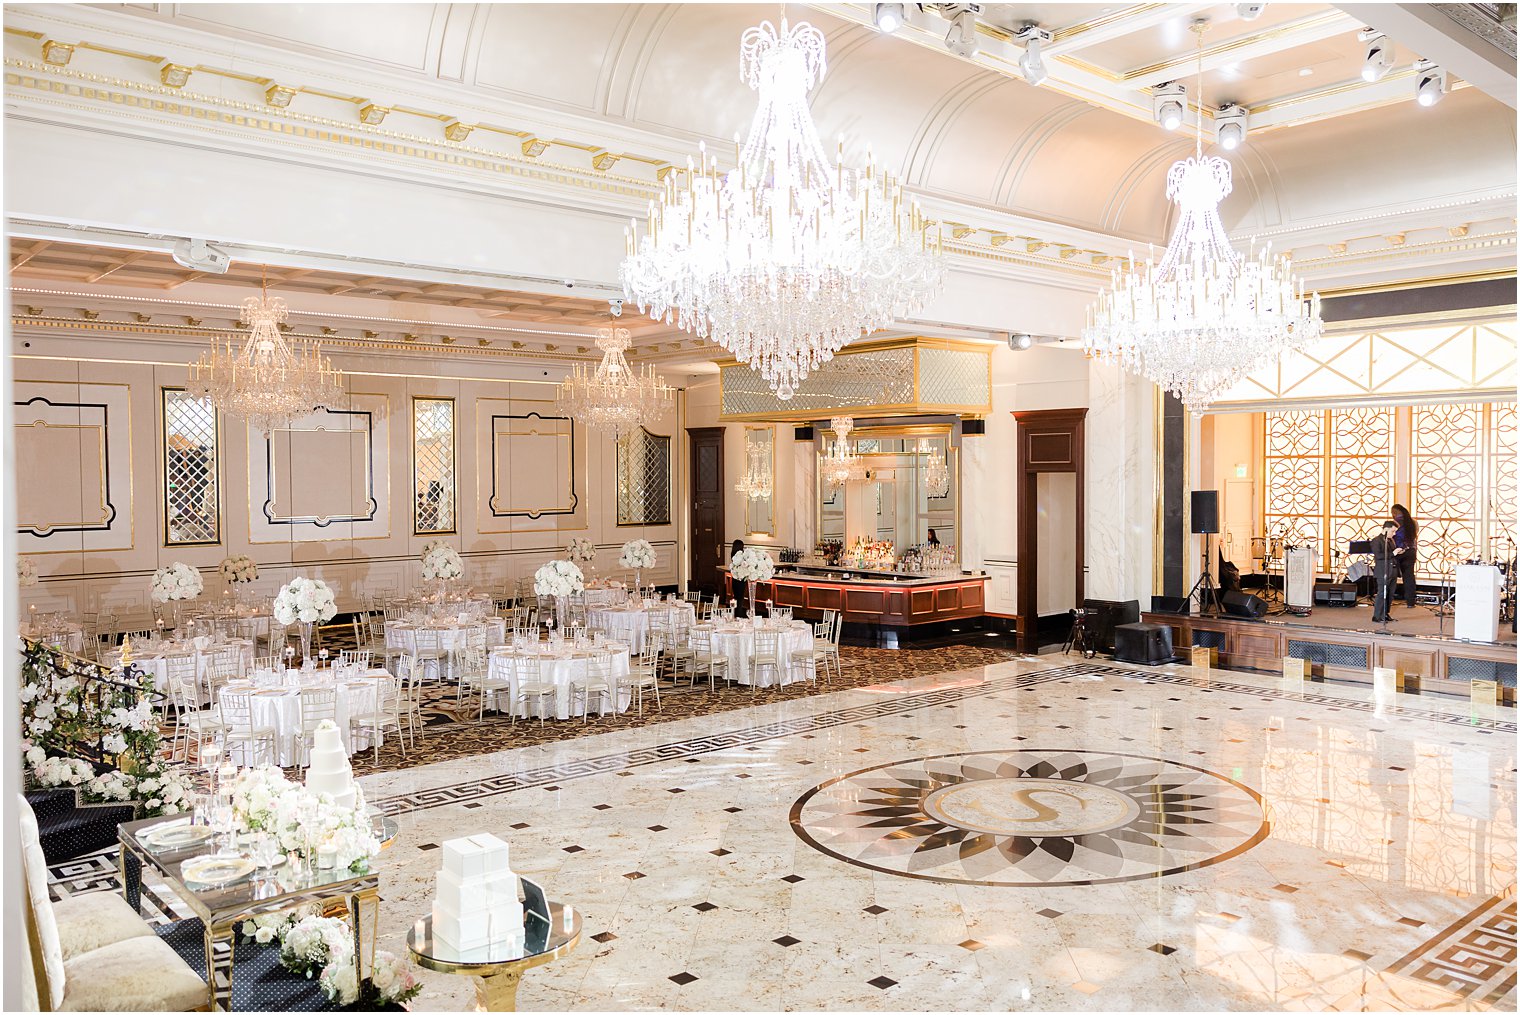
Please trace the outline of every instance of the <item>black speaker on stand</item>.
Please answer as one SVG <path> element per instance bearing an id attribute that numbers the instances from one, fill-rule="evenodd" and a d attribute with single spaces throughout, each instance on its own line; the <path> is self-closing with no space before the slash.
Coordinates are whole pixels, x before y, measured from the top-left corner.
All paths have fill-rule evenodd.
<path id="1" fill-rule="evenodd" d="M 1219 531 L 1218 512 L 1218 492 L 1213 490 L 1191 492 L 1190 514 L 1192 534 L 1204 534 L 1204 543 L 1201 574 L 1189 594 L 1188 599 L 1198 598 L 1200 616 L 1209 615 L 1211 607 L 1214 615 L 1220 615 L 1222 608 L 1217 588 L 1212 575 L 1209 536 Z"/>

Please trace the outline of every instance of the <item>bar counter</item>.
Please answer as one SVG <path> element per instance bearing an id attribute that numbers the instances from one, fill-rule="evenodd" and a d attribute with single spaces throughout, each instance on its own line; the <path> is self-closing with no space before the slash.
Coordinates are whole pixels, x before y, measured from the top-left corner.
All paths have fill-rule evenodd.
<path id="1" fill-rule="evenodd" d="M 780 566 L 771 581 L 757 583 L 755 602 L 774 601 L 776 605 L 793 607 L 795 615 L 817 620 L 825 609 L 842 610 L 850 641 L 885 645 L 944 633 L 949 623 L 983 616 L 987 575 L 898 573 L 801 564 Z M 725 568 L 725 589 L 732 598 L 733 580 Z"/>

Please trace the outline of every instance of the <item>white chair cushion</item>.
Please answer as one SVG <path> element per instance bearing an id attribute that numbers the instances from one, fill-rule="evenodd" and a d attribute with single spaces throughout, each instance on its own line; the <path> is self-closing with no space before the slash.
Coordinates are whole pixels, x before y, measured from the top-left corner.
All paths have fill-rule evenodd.
<path id="1" fill-rule="evenodd" d="M 132 908 L 123 897 L 113 892 L 93 892 L 64 899 L 52 905 L 65 961 L 87 952 L 129 938 L 154 936 L 154 931 Z"/>
<path id="2" fill-rule="evenodd" d="M 209 1001 L 208 985 L 164 941 L 151 934 L 114 943 L 73 958 L 65 964 L 69 988 L 58 1011 L 188 1011 L 207 1005 Z"/>
<path id="3" fill-rule="evenodd" d="M 46 861 L 39 843 L 36 819 L 29 805 L 22 796 L 21 801 L 22 857 L 30 903 L 36 924 L 38 941 L 42 954 L 52 1007 L 55 1011 L 63 1003 L 67 974 L 57 925 L 48 893 Z"/>

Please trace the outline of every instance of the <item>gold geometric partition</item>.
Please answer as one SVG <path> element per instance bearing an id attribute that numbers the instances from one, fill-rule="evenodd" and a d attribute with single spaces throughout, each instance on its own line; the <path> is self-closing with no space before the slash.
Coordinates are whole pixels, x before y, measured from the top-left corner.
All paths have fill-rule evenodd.
<path id="1" fill-rule="evenodd" d="M 671 497 L 672 437 L 652 434 L 640 427 L 616 442 L 617 450 L 617 525 L 624 526 L 669 524 L 671 519 Z"/>

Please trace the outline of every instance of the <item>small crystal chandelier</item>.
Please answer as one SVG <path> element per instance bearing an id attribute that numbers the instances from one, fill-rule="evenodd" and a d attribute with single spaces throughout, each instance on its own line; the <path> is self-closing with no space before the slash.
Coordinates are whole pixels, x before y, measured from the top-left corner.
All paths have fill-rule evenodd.
<path id="1" fill-rule="evenodd" d="M 1094 356 L 1116 360 L 1125 370 L 1143 375 L 1177 396 L 1196 414 L 1258 367 L 1321 336 L 1318 293 L 1306 294 L 1302 281 L 1295 283 L 1287 256 L 1272 257 L 1270 245 L 1244 256 L 1232 248 L 1219 216 L 1218 205 L 1232 190 L 1231 166 L 1224 158 L 1202 155 L 1202 52 L 1206 22 L 1201 19 L 1192 26 L 1198 37 L 1199 116 L 1193 157 L 1175 163 L 1168 174 L 1166 196 L 1180 207 L 1177 224 L 1162 260 L 1138 266 L 1131 255 L 1128 271 L 1114 271 L 1111 286 L 1090 310 L 1082 340 Z"/>
<path id="2" fill-rule="evenodd" d="M 669 410 L 673 403 L 673 390 L 660 379 L 650 364 L 635 372 L 623 354 L 631 345 L 629 329 L 619 327 L 599 328 L 595 345 L 602 351 L 602 359 L 593 372 L 584 364 L 576 364 L 557 390 L 557 404 L 562 412 L 590 427 L 610 432 L 619 440 L 639 427 L 650 427 Z M 612 316 L 621 315 L 621 300 L 612 300 Z"/>
<path id="3" fill-rule="evenodd" d="M 853 428 L 853 420 L 849 417 L 832 417 L 830 428 L 834 435 L 833 443 L 819 457 L 821 475 L 831 489 L 849 482 L 864 479 L 866 470 L 864 459 L 853 451 L 848 439 L 849 434 Z"/>
<path id="4" fill-rule="evenodd" d="M 671 173 L 657 202 L 651 201 L 642 236 L 635 220 L 628 231 L 627 255 L 620 272 L 627 295 L 652 317 L 714 342 L 761 373 L 780 399 L 790 399 L 804 378 L 848 343 L 922 307 L 941 287 L 943 270 L 939 236 L 929 237 L 929 225 L 895 180 L 869 163 L 865 172 L 844 167 L 841 152 L 830 165 L 808 107 L 807 94 L 826 73 L 824 33 L 805 22 L 790 27 L 783 16 L 779 32 L 769 20 L 741 36 L 740 75 L 758 94 L 758 108 L 742 150 L 735 136 L 736 167 L 722 174 L 702 144 L 697 162 L 689 160 L 683 184 Z"/>
<path id="5" fill-rule="evenodd" d="M 258 297 L 247 297 L 242 304 L 241 321 L 251 327 L 240 349 L 233 340 L 213 341 L 211 350 L 190 366 L 190 377 L 187 387 L 190 393 L 209 399 L 217 409 L 240 418 L 264 434 L 285 426 L 321 407 L 334 408 L 344 403 L 341 375 L 321 353 L 319 343 L 297 340 L 288 342 L 279 328 L 288 318 L 288 306 L 281 297 L 268 297 L 266 274 Z"/>
<path id="6" fill-rule="evenodd" d="M 941 455 L 928 439 L 920 439 L 918 443 L 918 454 L 927 456 L 924 485 L 929 497 L 942 498 L 948 494 L 950 482 L 948 464 L 945 457 Z"/>
<path id="7" fill-rule="evenodd" d="M 767 500 L 771 498 L 773 491 L 772 471 L 769 453 L 763 444 L 749 444 L 746 449 L 747 466 L 745 472 L 735 486 L 735 490 L 746 495 L 748 500 Z"/>

